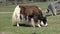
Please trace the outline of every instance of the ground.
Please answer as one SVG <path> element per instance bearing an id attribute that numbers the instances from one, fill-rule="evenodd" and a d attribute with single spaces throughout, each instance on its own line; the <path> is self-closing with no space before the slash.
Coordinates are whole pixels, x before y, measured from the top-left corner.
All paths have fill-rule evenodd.
<path id="1" fill-rule="evenodd" d="M 38 27 L 34 28 L 33 27 L 20 26 L 20 27 L 12 26 L 12 22 L 11 23 L 12 13 L 7 14 L 5 13 L 5 14 L 0 14 L 0 34 L 34 34 L 35 33 L 35 34 L 60 34 L 60 15 L 57 15 L 57 16 L 49 16 L 47 18 L 48 19 L 48 26 L 47 27 L 41 27 L 41 28 L 38 28 Z M 47 7 L 48 6 L 48 3 L 44 2 L 43 3 L 36 3 L 37 6 L 41 7 L 44 11 Z M 0 8 L 0 10 L 2 10 L 0 11 L 1 12 L 1 11 L 7 11 L 7 8 L 9 12 L 10 10 L 13 11 L 14 7 L 11 6 L 7 6 L 5 8 Z M 6 8 L 6 9 L 5 9 Z M 45 13 L 44 13 L 45 14 Z"/>

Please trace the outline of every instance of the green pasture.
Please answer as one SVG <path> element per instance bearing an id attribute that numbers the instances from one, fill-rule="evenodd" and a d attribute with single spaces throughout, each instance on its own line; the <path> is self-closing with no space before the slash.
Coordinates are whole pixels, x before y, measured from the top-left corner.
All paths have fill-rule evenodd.
<path id="1" fill-rule="evenodd" d="M 48 21 L 48 26 L 46 27 L 39 27 L 41 28 L 35 27 L 37 28 L 23 26 L 18 27 L 14 26 L 12 26 L 12 21 L 11 23 L 12 18 L 11 20 L 12 16 L 12 12 L 11 14 L 0 14 L 0 34 L 35 34 L 33 33 L 38 34 L 60 34 L 60 15 L 54 16 L 49 16 L 47 17 Z M 8 11 L 13 11 L 13 8 L 16 6 L 12 7 L 14 6 L 4 6 L 2 9 L 0 6 L 0 11 L 6 11 L 4 10 Z M 46 2 L 42 2 L 44 3 L 34 3 L 39 5 L 38 6 L 42 8 L 43 10 L 47 8 L 48 3 Z M 5 8 L 4 9 L 4 7 L 5 7 Z M 7 10 L 7 9 L 8 9 L 9 10 Z"/>
<path id="2" fill-rule="evenodd" d="M 60 15 L 55 16 L 51 16 L 47 17 L 48 19 L 48 26 L 46 27 L 40 27 L 42 28 L 35 27 L 37 28 L 23 26 L 18 27 L 14 26 L 12 26 L 12 24 L 11 20 L 12 14 L 0 14 L 0 34 L 4 33 L 5 34 L 31 34 L 35 32 L 37 34 L 60 34 Z"/>
<path id="3" fill-rule="evenodd" d="M 35 2 L 37 3 L 32 3 L 20 4 L 18 5 L 28 5 L 28 6 L 32 5 L 40 7 L 43 9 L 46 9 L 49 3 L 50 2 Z M 0 12 L 13 12 L 15 7 L 17 6 L 15 5 L 8 5 L 6 6 L 0 6 Z"/>
<path id="4" fill-rule="evenodd" d="M 14 11 L 15 6 L 10 5 L 12 6 L 0 6 L 0 12 L 10 12 Z"/>

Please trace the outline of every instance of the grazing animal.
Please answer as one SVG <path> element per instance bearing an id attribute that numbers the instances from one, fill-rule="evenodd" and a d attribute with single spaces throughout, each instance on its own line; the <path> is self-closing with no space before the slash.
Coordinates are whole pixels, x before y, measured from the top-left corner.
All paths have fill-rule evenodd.
<path id="1" fill-rule="evenodd" d="M 19 7 L 18 14 L 20 16 L 15 15 L 17 14 L 17 10 L 14 17 L 16 17 L 17 21 L 16 20 L 17 25 L 16 23 L 17 27 L 19 25 L 19 21 L 24 19 L 28 24 L 34 27 L 39 26 L 37 27 L 41 27 L 40 24 L 43 26 L 47 26 L 47 21 L 46 17 L 44 17 L 41 10 L 36 6 L 21 6 L 17 5 L 19 6 L 18 9 Z M 41 23 L 38 22 L 39 19 Z M 15 10 L 16 10 L 16 9 L 15 8 Z M 15 12 L 15 11 L 14 10 L 14 12 Z M 14 13 L 13 12 L 13 14 L 14 14 Z M 20 17 L 20 18 L 19 19 L 19 17 Z"/>
<path id="2" fill-rule="evenodd" d="M 50 14 L 50 10 L 53 16 L 56 15 L 57 15 L 58 11 L 60 11 L 60 1 L 53 1 L 55 2 L 51 2 L 48 6 L 46 14 L 47 12 L 47 16 L 49 12 Z"/>

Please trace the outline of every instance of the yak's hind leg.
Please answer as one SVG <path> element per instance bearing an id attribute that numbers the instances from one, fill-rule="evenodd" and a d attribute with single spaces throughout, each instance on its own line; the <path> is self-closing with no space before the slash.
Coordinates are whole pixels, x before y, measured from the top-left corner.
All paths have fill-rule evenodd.
<path id="1" fill-rule="evenodd" d="M 20 17 L 20 16 L 15 14 L 15 15 L 12 16 L 12 24 L 17 26 L 18 27 L 19 27 Z"/>
<path id="2" fill-rule="evenodd" d="M 16 26 L 17 22 L 17 19 L 15 15 L 13 15 L 12 18 L 12 25 L 15 26 Z"/>

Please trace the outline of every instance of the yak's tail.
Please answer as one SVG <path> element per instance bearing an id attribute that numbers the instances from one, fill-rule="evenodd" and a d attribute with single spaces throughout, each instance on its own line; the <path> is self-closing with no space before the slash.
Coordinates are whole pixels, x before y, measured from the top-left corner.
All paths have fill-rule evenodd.
<path id="1" fill-rule="evenodd" d="M 18 4 L 14 10 L 12 17 L 12 24 L 15 25 L 19 26 L 20 18 L 20 9 Z"/>

